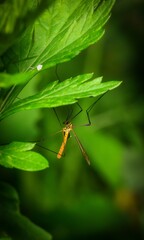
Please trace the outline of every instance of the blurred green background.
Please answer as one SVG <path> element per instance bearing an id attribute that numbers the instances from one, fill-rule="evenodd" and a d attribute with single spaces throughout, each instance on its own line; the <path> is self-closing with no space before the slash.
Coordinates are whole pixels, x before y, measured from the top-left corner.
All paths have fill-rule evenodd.
<path id="1" fill-rule="evenodd" d="M 56 80 L 58 74 L 60 81 L 83 73 L 94 72 L 94 77 L 103 76 L 103 81 L 114 80 L 119 80 L 123 82 L 120 87 L 106 94 L 96 105 L 90 114 L 92 126 L 87 127 L 83 126 L 87 121 L 85 110 L 93 103 L 94 99 L 86 99 L 79 102 L 84 111 L 76 117 L 73 121 L 77 135 L 83 144 L 91 160 L 91 166 L 89 167 L 83 157 L 73 135 L 68 141 L 64 157 L 58 161 L 55 154 L 50 152 L 39 147 L 35 150 L 42 152 L 47 158 L 50 164 L 49 169 L 35 173 L 1 168 L 0 179 L 11 183 L 17 190 L 20 196 L 21 206 L 22 213 L 29 217 L 32 221 L 41 226 L 52 234 L 54 239 L 58 240 L 85 239 L 106 239 L 109 237 L 115 239 L 143 239 L 144 235 L 144 169 L 143 130 L 144 126 L 143 122 L 144 110 L 143 105 L 144 101 L 143 94 L 143 60 L 144 50 L 143 46 L 144 38 L 144 2 L 141 0 L 118 0 L 115 5 L 112 12 L 112 16 L 106 26 L 106 32 L 104 36 L 100 41 L 83 52 L 73 60 L 67 63 L 58 65 L 57 70 L 54 68 L 44 72 L 28 84 L 19 97 L 23 98 L 36 92 L 46 85 L 50 81 Z M 61 126 L 52 109 L 30 111 L 16 114 L 3 121 L 0 126 L 1 138 L 6 143 L 13 140 L 24 141 L 41 140 L 41 145 L 58 152 L 60 146 L 62 141 Z M 69 111 L 73 108 L 75 114 L 78 110 L 77 105 L 69 107 L 65 107 L 57 109 L 58 114 L 61 124 L 65 120 Z"/>

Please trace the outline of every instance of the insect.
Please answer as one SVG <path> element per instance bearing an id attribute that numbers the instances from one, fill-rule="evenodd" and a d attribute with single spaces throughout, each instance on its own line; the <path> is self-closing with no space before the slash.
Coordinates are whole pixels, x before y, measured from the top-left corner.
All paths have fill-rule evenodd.
<path id="1" fill-rule="evenodd" d="M 66 121 L 65 126 L 62 130 L 63 134 L 63 140 L 61 146 L 57 155 L 58 160 L 59 159 L 61 158 L 65 148 L 67 141 L 70 136 L 70 132 L 72 131 L 76 140 L 81 151 L 84 157 L 88 164 L 89 165 L 90 165 L 90 161 L 88 156 L 85 150 L 84 149 L 84 148 L 75 132 L 73 128 L 73 126 L 71 122 L 67 122 Z"/>
<path id="2" fill-rule="evenodd" d="M 59 160 L 62 156 L 66 146 L 68 138 L 70 137 L 70 133 L 72 132 L 76 140 L 81 151 L 83 156 L 88 164 L 89 166 L 90 164 L 90 160 L 88 155 L 85 150 L 76 133 L 74 130 L 74 128 L 72 122 L 68 120 L 67 119 L 64 123 L 65 125 L 62 129 L 63 136 L 63 140 L 58 153 L 57 156 L 57 157 Z M 87 116 L 88 120 L 88 123 L 84 125 L 86 126 L 90 126 L 91 124 L 89 113 L 97 102 L 101 99 L 106 92 L 100 96 L 94 103 L 92 103 L 86 111 Z M 73 119 L 80 114 L 83 110 L 79 104 L 79 103 L 76 104 L 79 106 L 80 110 L 77 114 L 72 117 L 71 120 Z M 55 109 L 53 110 L 55 111 L 55 112 L 58 119 L 58 116 Z M 59 122 L 59 119 L 58 120 Z"/>
<path id="3" fill-rule="evenodd" d="M 89 166 L 90 164 L 90 160 L 88 155 L 85 150 L 76 133 L 74 130 L 73 124 L 72 124 L 71 120 L 73 119 L 83 111 L 83 110 L 79 104 L 78 102 L 77 104 L 80 109 L 78 113 L 76 114 L 71 118 L 66 118 L 68 119 L 64 122 L 65 126 L 62 129 L 63 139 L 59 150 L 57 154 L 57 158 L 60 159 L 63 155 L 68 139 L 70 136 L 71 132 L 72 132 L 76 140 L 81 151 L 83 156 L 88 164 Z M 104 93 L 93 103 L 92 103 L 86 111 L 87 117 L 88 119 L 88 123 L 84 125 L 86 126 L 90 126 L 91 124 L 89 113 L 98 101 L 102 98 L 105 93 Z M 37 69 L 38 71 L 42 69 L 42 65 L 40 63 L 37 67 Z M 56 115 L 58 119 L 58 116 L 55 110 L 54 110 L 56 114 Z M 56 69 L 56 76 L 57 74 L 57 67 Z M 37 144 L 39 146 L 43 148 L 46 148 L 44 147 L 43 147 Z M 52 152 L 55 152 L 53 151 L 49 150 Z"/>

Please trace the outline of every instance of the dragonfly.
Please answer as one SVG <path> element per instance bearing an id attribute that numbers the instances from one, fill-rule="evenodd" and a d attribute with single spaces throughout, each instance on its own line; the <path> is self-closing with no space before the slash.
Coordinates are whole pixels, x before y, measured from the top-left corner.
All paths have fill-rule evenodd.
<path id="1" fill-rule="evenodd" d="M 62 129 L 63 139 L 57 155 L 57 158 L 60 159 L 63 155 L 69 136 L 70 138 L 70 133 L 72 132 L 77 142 L 82 154 L 84 158 L 88 164 L 89 166 L 90 164 L 90 159 L 82 144 L 77 135 L 75 131 L 74 132 L 74 127 L 71 121 L 67 120 L 64 123 L 65 126 Z M 88 120 L 88 123 L 83 126 L 90 126 L 91 124 L 90 116 L 89 113 L 98 101 L 103 97 L 106 92 L 100 96 L 94 103 L 92 103 L 86 111 L 87 116 Z M 73 119 L 80 114 L 83 110 L 81 107 L 79 103 L 76 104 L 79 106 L 80 110 L 77 114 L 72 117 L 71 120 Z M 55 111 L 57 117 L 58 119 L 58 116 L 55 109 L 53 110 Z M 59 119 L 58 120 L 59 122 Z"/>

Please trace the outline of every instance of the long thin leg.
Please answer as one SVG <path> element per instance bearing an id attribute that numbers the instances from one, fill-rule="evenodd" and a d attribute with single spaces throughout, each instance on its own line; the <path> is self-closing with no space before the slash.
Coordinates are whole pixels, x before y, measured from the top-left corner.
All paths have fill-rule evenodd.
<path id="1" fill-rule="evenodd" d="M 80 114 L 83 110 L 79 103 L 77 101 L 76 103 L 80 109 L 70 120 L 70 121 Z"/>
<path id="2" fill-rule="evenodd" d="M 58 116 L 57 112 L 55 108 L 53 108 L 53 110 L 60 125 L 62 128 L 62 125 Z M 58 73 L 58 65 L 56 65 L 55 69 L 55 73 L 58 80 L 60 81 L 60 79 Z"/>
<path id="3" fill-rule="evenodd" d="M 73 112 L 73 108 L 70 112 L 69 111 L 65 121 L 62 123 L 64 124 L 68 122 L 71 118 Z M 55 73 L 58 80 L 61 82 L 61 80 L 58 73 L 58 66 L 60 65 L 56 65 L 55 69 Z M 54 107 L 53 109 L 54 111 L 58 120 L 58 121 L 62 127 L 62 125 L 60 121 L 57 113 Z"/>
<path id="4" fill-rule="evenodd" d="M 53 110 L 60 125 L 62 128 L 62 125 L 57 113 L 56 109 L 54 107 Z"/>
<path id="5" fill-rule="evenodd" d="M 80 112 L 84 111 L 83 110 L 78 102 L 76 103 L 80 109 L 78 113 L 77 113 L 73 116 L 72 117 L 73 109 L 69 112 L 67 117 L 65 121 L 63 122 L 65 123 L 72 120 L 73 119 L 80 114 Z M 58 65 L 56 65 L 55 72 L 57 79 L 61 82 L 58 72 Z M 58 116 L 54 108 L 54 111 L 60 124 L 61 126 L 61 124 L 59 120 Z"/>
<path id="6" fill-rule="evenodd" d="M 62 123 L 65 124 L 70 121 L 73 111 L 73 107 L 69 113 L 68 111 L 68 114 L 64 122 Z M 62 124 L 59 118 L 58 114 L 55 107 L 54 109 L 53 107 L 53 110 L 60 125 L 62 128 Z"/>
<path id="7" fill-rule="evenodd" d="M 43 146 L 36 143 L 36 147 L 37 146 L 47 151 L 49 151 L 57 155 L 57 152 L 54 151 L 48 148 Z"/>
<path id="8" fill-rule="evenodd" d="M 98 101 L 109 91 L 107 91 L 101 95 L 95 102 L 90 105 L 86 111 L 87 116 L 88 120 L 88 124 L 87 122 L 86 126 L 90 126 L 91 124 L 90 115 L 89 114 L 90 112 Z"/>
<path id="9" fill-rule="evenodd" d="M 64 124 L 68 124 L 66 123 L 70 122 L 71 117 L 73 113 L 73 108 L 70 104 L 70 106 L 68 106 L 67 111 L 67 116 L 63 123 Z"/>

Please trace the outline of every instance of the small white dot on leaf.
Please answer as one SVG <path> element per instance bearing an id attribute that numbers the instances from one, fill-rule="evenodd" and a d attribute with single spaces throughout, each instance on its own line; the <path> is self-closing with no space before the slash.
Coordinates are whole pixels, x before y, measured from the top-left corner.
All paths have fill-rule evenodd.
<path id="1" fill-rule="evenodd" d="M 42 68 L 43 66 L 43 65 L 40 64 L 36 67 L 39 72 Z"/>

